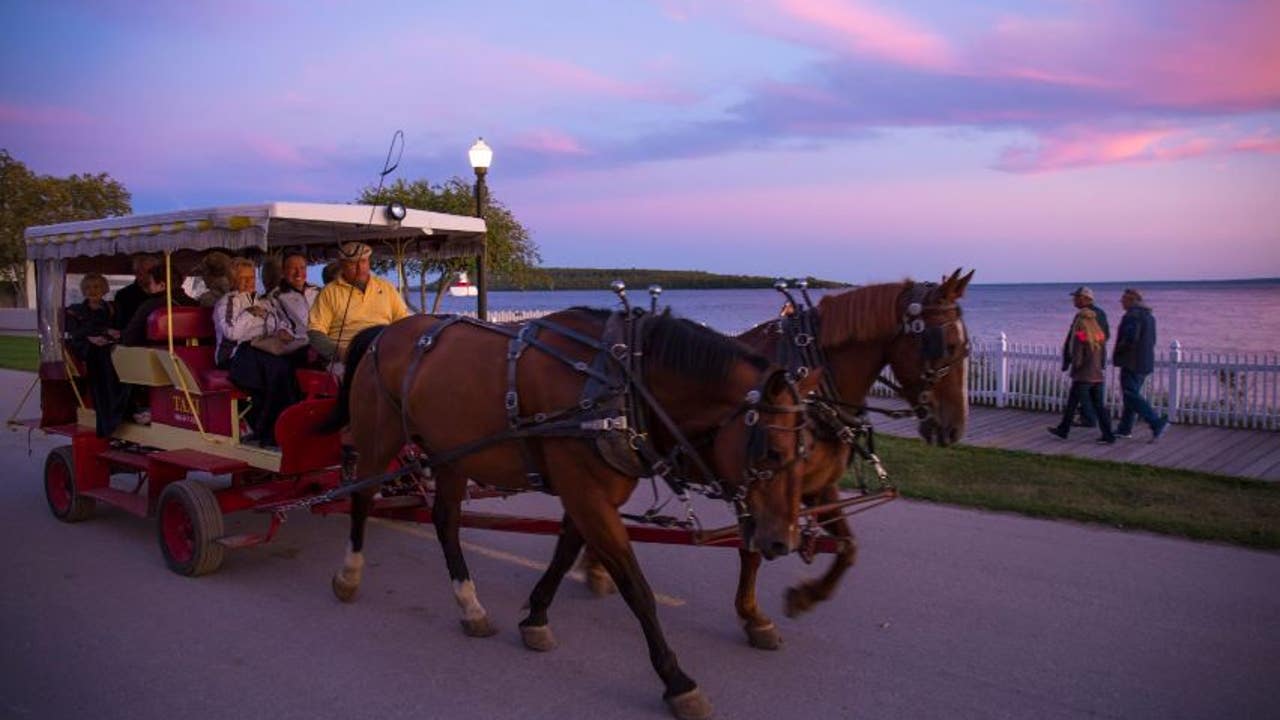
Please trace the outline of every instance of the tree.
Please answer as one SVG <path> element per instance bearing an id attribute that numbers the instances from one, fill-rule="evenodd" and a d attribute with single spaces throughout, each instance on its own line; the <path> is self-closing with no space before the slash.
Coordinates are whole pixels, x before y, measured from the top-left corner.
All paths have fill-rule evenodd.
<path id="1" fill-rule="evenodd" d="M 490 193 L 487 198 L 484 216 L 487 226 L 487 268 L 510 279 L 520 287 L 536 273 L 541 259 L 538 249 L 529 232 L 515 217 L 513 213 Z M 400 178 L 379 193 L 372 187 L 365 188 L 356 201 L 363 204 L 385 204 L 396 201 L 409 208 L 462 215 L 473 215 L 475 208 L 473 185 L 456 176 L 442 184 L 433 185 L 425 178 L 408 182 Z M 425 308 L 426 273 L 441 272 L 431 312 L 437 312 L 443 294 L 458 272 L 472 268 L 475 262 L 471 259 L 429 260 L 414 258 L 405 263 L 408 269 L 421 277 L 420 302 Z"/>
<path id="2" fill-rule="evenodd" d="M 23 233 L 26 227 L 131 214 L 131 195 L 124 186 L 106 173 L 73 175 L 63 178 L 32 173 L 25 164 L 12 157 L 7 150 L 0 149 L 0 281 L 15 283 L 21 296 L 25 279 L 25 242 Z"/>

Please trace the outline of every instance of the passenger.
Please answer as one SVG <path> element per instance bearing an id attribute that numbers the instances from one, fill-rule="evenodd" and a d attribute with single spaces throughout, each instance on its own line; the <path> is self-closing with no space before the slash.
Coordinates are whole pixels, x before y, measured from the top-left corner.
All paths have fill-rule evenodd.
<path id="1" fill-rule="evenodd" d="M 117 291 L 114 298 L 115 314 L 115 327 L 120 330 L 131 320 L 138 307 L 147 299 L 149 294 L 146 289 L 146 276 L 154 268 L 161 265 L 160 259 L 153 255 L 140 254 L 133 257 L 133 270 L 135 278 L 134 282 Z"/>
<path id="2" fill-rule="evenodd" d="M 278 285 L 268 292 L 267 299 L 271 314 L 268 320 L 268 328 L 276 331 L 281 340 L 290 346 L 297 345 L 301 346 L 288 354 L 295 367 L 305 366 L 309 350 L 308 327 L 310 310 L 320 292 L 319 288 L 307 282 L 307 261 L 305 255 L 298 253 L 290 253 L 283 258 L 282 265 L 283 276 Z"/>
<path id="3" fill-rule="evenodd" d="M 232 260 L 232 269 L 236 284 L 234 291 L 219 300 L 213 311 L 217 343 L 215 354 L 218 367 L 229 369 L 230 381 L 251 396 L 251 406 L 247 417 L 253 437 L 263 447 L 275 447 L 274 426 L 282 410 L 302 399 L 289 359 L 255 348 L 251 342 L 266 335 L 266 318 L 270 313 L 267 303 L 259 301 L 255 291 L 256 281 L 253 263 L 243 257 Z"/>
<path id="4" fill-rule="evenodd" d="M 330 360 L 341 360 L 352 337 L 361 330 L 371 326 L 390 323 L 410 315 L 408 308 L 400 294 L 390 282 L 371 273 L 370 262 L 372 250 L 367 244 L 349 241 L 341 246 L 339 256 L 340 264 L 339 277 L 321 290 L 310 312 L 308 334 L 312 346 L 320 356 Z"/>
<path id="5" fill-rule="evenodd" d="M 88 273 L 81 280 L 80 287 L 84 300 L 68 307 L 66 311 L 66 326 L 65 330 L 69 349 L 77 359 L 84 361 L 90 347 L 104 347 L 115 343 L 121 335 L 114 327 L 115 306 L 104 298 L 110 287 L 107 281 L 101 273 Z"/>
<path id="6" fill-rule="evenodd" d="M 100 273 L 89 273 L 81 280 L 81 290 L 86 300 L 66 308 L 66 333 L 69 351 L 84 363 L 89 394 L 96 414 L 96 432 L 99 437 L 108 437 L 127 414 L 132 388 L 120 382 L 110 356 L 121 333 L 113 327 L 115 311 L 113 304 L 103 299 L 108 289 L 108 283 Z"/>
<path id="7" fill-rule="evenodd" d="M 231 257 L 220 251 L 214 251 L 207 253 L 201 261 L 200 270 L 205 290 L 197 299 L 201 307 L 213 307 L 221 297 L 230 291 L 232 286 L 232 280 L 230 272 Z"/>
<path id="8" fill-rule="evenodd" d="M 143 276 L 142 289 L 146 297 L 135 309 L 121 331 L 120 344 L 134 346 L 147 344 L 147 325 L 149 316 L 152 311 L 167 307 L 166 291 L 167 287 L 165 267 L 161 264 L 152 265 Z M 173 267 L 169 273 L 172 281 L 172 305 L 177 306 L 197 306 L 197 302 L 185 293 L 182 287 L 184 276 L 179 270 Z M 117 312 L 122 313 L 123 309 L 117 306 Z"/>

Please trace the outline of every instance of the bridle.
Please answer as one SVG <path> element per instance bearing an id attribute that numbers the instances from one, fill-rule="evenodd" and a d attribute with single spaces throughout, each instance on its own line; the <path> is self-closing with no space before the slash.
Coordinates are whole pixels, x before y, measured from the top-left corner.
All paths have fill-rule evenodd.
<path id="1" fill-rule="evenodd" d="M 923 368 L 917 380 L 923 386 L 913 400 L 904 386 L 890 380 L 882 374 L 876 379 L 911 404 L 913 414 L 922 421 L 933 416 L 932 400 L 932 388 L 952 371 L 954 367 L 967 359 L 970 352 L 970 342 L 962 317 L 962 307 L 952 302 L 929 302 L 938 286 L 932 283 L 914 283 L 906 292 L 898 333 L 895 337 L 908 336 L 916 339 Z M 964 341 L 958 352 L 949 356 L 946 351 L 946 330 L 957 326 Z M 926 324 L 925 316 L 954 312 L 955 317 L 938 324 Z"/>

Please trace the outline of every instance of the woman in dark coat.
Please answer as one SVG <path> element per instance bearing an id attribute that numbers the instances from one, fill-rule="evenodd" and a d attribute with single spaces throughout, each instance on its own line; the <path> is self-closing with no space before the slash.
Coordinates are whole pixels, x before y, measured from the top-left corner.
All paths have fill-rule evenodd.
<path id="1" fill-rule="evenodd" d="M 71 354 L 85 365 L 88 385 L 96 416 L 96 432 L 99 437 L 108 437 L 128 412 L 130 398 L 130 388 L 120 382 L 111 359 L 111 352 L 120 338 L 120 332 L 116 329 L 115 306 L 104 299 L 108 286 L 106 279 L 98 272 L 84 275 L 80 285 L 84 300 L 66 308 L 66 343 Z"/>

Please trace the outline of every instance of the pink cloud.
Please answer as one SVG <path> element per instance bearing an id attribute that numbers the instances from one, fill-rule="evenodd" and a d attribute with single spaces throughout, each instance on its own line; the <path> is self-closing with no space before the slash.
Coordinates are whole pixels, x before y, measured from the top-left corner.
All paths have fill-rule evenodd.
<path id="1" fill-rule="evenodd" d="M 844 54 L 863 55 L 910 67 L 939 70 L 946 70 L 954 65 L 953 52 L 945 38 L 918 25 L 910 20 L 864 2 L 841 2 L 837 0 L 775 0 L 776 9 L 785 17 L 797 21 L 808 30 L 817 30 L 834 49 Z"/>
<path id="2" fill-rule="evenodd" d="M 511 146 L 535 152 L 558 155 L 586 155 L 590 153 L 574 137 L 556 130 L 544 129 L 523 133 L 509 139 L 508 142 Z"/>
<path id="3" fill-rule="evenodd" d="M 986 35 L 967 47 L 963 64 L 967 72 L 997 77 L 1017 77 L 1055 85 L 1111 89 L 1122 100 L 1141 105 L 1158 105 L 1176 108 L 1245 111 L 1275 107 L 1280 100 L 1280 43 L 1275 42 L 1274 29 L 1280 26 L 1280 4 L 1270 0 L 1246 0 L 1224 4 L 1180 0 L 1157 4 L 1077 4 L 1064 6 L 1071 16 L 1046 18 L 1004 17 Z"/>
<path id="4" fill-rule="evenodd" d="M 1005 149 L 996 165 L 997 169 L 1018 173 L 1038 173 L 1084 167 L 1128 163 L 1169 162 L 1213 154 L 1236 153 L 1280 153 L 1280 139 L 1272 138 L 1265 134 L 1236 139 L 1198 135 L 1191 129 L 1168 128 L 1121 131 L 1098 130 L 1089 128 L 1072 128 L 1041 135 L 1035 147 L 1018 146 Z"/>

